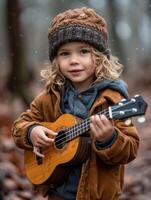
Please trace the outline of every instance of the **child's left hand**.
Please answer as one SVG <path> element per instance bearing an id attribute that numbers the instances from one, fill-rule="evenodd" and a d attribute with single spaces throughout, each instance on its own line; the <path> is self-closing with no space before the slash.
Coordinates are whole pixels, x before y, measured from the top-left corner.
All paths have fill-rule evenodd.
<path id="1" fill-rule="evenodd" d="M 107 119 L 105 115 L 93 115 L 92 117 L 91 115 L 91 120 L 90 127 L 92 134 L 95 140 L 100 141 L 102 142 L 107 140 L 110 139 L 114 131 L 114 125 L 113 127 L 112 122 Z"/>

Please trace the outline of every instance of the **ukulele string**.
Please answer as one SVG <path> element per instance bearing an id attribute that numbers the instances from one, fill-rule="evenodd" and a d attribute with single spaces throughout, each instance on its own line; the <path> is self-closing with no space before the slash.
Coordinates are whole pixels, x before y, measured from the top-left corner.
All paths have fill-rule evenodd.
<path id="1" fill-rule="evenodd" d="M 86 123 L 78 124 L 77 128 L 76 126 L 72 127 L 72 129 L 67 129 L 65 130 L 66 134 L 65 136 L 60 135 L 60 137 L 57 137 L 60 139 L 56 140 L 55 144 L 58 145 L 62 145 L 66 143 L 74 138 L 75 138 L 81 135 L 81 133 L 83 133 L 89 130 L 86 130 L 90 128 L 89 127 L 91 121 L 89 118 Z"/>
<path id="2" fill-rule="evenodd" d="M 69 141 L 73 138 L 74 138 L 74 134 L 75 135 L 79 136 L 76 134 L 79 133 L 80 128 L 85 125 L 86 122 L 87 124 L 90 123 L 91 119 L 90 121 L 90 118 L 88 118 L 84 120 L 80 123 L 74 125 L 74 126 L 67 128 L 62 131 L 65 131 L 66 132 L 66 136 L 63 137 L 61 134 L 56 137 L 57 139 L 55 143 L 57 145 L 62 145 Z M 109 112 L 106 110 L 108 109 L 104 110 L 106 112 L 101 112 L 97 114 L 104 114 L 104 115 Z"/>
<path id="3" fill-rule="evenodd" d="M 89 130 L 89 124 L 91 121 L 91 119 L 89 118 L 86 119 L 82 121 L 84 122 L 76 124 L 74 126 L 67 128 L 62 131 L 65 131 L 66 132 L 66 136 L 58 135 L 58 137 L 55 143 L 57 145 L 63 145 L 67 142 L 73 139 L 76 134 L 77 138 L 80 134 L 81 130 L 82 127 L 85 131 L 86 126 Z M 114 107 L 113 105 L 112 112 L 112 116 L 114 116 L 114 117 L 119 114 L 119 111 L 116 112 L 115 110 L 118 108 L 119 108 L 119 105 L 115 105 Z M 100 114 L 104 114 L 107 117 L 109 117 L 109 113 L 108 108 L 96 114 L 102 115 Z M 123 105 L 121 105 L 120 108 L 131 103 L 130 101 L 128 102 Z M 126 112 L 130 111 L 130 109 L 128 110 L 123 110 Z M 84 126 L 85 124 L 85 128 Z"/>
<path id="4" fill-rule="evenodd" d="M 80 130 L 81 129 L 76 129 L 77 127 L 81 128 L 82 127 L 78 127 L 82 125 L 82 126 L 86 123 L 84 122 L 90 123 L 90 118 L 87 119 L 82 122 L 83 123 L 77 124 L 75 125 L 66 129 L 65 130 L 65 131 L 67 135 L 64 137 L 61 136 L 63 135 L 58 136 L 59 139 L 56 141 L 56 146 L 57 144 L 61 145 L 64 144 L 72 139 L 71 135 L 72 135 L 71 133 L 75 134 L 72 136 L 79 136 L 80 134 L 79 135 L 77 134 Z M 112 110 L 113 111 L 112 114 L 113 115 L 115 116 L 119 114 L 119 112 L 116 112 L 113 110 L 115 110 L 120 106 L 114 106 Z M 109 117 L 108 113 L 109 115 L 108 109 L 105 110 L 98 113 L 99 114 L 103 114 L 107 116 L 105 117 Z M 126 104 L 124 104 L 124 106 L 128 104 L 131 103 L 129 102 Z M 73 130 L 73 131 L 70 130 L 74 129 Z M 122 105 L 121 106 L 122 108 Z"/>

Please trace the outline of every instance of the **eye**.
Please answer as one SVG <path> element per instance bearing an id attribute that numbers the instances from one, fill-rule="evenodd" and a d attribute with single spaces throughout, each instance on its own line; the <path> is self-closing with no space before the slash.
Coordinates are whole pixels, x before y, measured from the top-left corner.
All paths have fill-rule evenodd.
<path id="1" fill-rule="evenodd" d="M 84 48 L 80 50 L 80 53 L 83 54 L 88 54 L 92 51 L 88 48 Z"/>
<path id="2" fill-rule="evenodd" d="M 63 51 L 57 54 L 60 56 L 65 57 L 69 55 L 70 53 L 66 51 Z"/>

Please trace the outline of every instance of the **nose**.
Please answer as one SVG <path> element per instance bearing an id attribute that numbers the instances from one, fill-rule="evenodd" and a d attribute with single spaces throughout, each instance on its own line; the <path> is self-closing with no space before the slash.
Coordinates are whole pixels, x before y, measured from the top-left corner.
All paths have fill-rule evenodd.
<path id="1" fill-rule="evenodd" d="M 79 64 L 79 62 L 78 55 L 74 54 L 72 54 L 70 58 L 70 64 L 72 65 Z"/>

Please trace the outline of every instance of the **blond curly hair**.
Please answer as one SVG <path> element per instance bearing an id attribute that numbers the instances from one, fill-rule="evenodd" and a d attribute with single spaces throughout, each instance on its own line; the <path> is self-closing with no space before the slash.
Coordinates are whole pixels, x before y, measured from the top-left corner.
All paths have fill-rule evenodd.
<path id="1" fill-rule="evenodd" d="M 95 50 L 92 46 L 92 58 L 96 68 L 95 74 L 96 78 L 95 83 L 96 81 L 105 80 L 118 80 L 123 70 L 123 65 L 119 63 L 118 58 L 111 55 L 109 60 L 103 53 L 102 53 L 96 49 Z M 50 88 L 50 87 L 54 85 L 58 85 L 60 89 L 65 83 L 66 81 L 66 79 L 61 72 L 57 63 L 57 61 L 55 57 L 53 61 L 46 69 L 40 71 L 40 73 L 42 78 L 46 83 L 46 88 L 48 92 Z"/>

